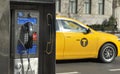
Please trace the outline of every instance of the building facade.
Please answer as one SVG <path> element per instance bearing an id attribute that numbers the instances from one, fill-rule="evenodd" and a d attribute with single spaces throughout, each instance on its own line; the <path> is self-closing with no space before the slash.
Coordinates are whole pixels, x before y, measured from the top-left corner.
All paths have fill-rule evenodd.
<path id="1" fill-rule="evenodd" d="M 120 17 L 118 17 L 118 15 L 119 13 L 115 13 L 120 11 L 119 6 L 120 6 L 120 2 L 119 2 L 120 0 L 56 0 L 56 13 L 62 16 L 70 17 L 78 20 L 88 25 L 97 24 L 102 24 L 103 22 L 104 21 L 109 19 L 109 17 L 112 17 L 110 16 L 115 15 L 116 18 L 117 19 L 119 19 Z M 120 20 L 118 21 L 120 22 Z M 120 25 L 120 23 L 118 24 Z M 116 15 L 117 14 L 117 17 Z"/>

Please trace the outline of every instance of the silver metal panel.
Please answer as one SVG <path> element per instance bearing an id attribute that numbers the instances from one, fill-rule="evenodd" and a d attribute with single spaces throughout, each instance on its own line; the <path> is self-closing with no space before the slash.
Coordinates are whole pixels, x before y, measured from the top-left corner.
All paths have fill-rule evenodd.
<path id="1" fill-rule="evenodd" d="M 23 58 L 23 64 L 24 74 L 33 74 L 38 74 L 38 58 L 30 58 L 30 64 L 29 66 L 28 59 L 27 58 Z M 14 62 L 15 60 L 14 70 L 14 74 L 22 74 L 22 66 L 21 59 L 15 59 Z M 29 68 L 28 73 L 27 72 L 28 67 L 30 67 L 30 70 Z"/>

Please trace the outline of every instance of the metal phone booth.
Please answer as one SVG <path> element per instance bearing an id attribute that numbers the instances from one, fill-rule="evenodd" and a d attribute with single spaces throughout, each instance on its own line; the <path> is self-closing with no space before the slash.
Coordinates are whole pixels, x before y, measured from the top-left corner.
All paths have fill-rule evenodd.
<path id="1" fill-rule="evenodd" d="M 0 0 L 0 74 L 55 74 L 55 32 L 55 0 Z"/>

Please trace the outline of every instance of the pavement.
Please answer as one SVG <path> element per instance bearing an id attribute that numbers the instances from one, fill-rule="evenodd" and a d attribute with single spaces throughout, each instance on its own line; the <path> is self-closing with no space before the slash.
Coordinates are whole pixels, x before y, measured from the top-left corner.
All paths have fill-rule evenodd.
<path id="1" fill-rule="evenodd" d="M 120 74 L 120 57 L 118 57 L 111 63 L 102 63 L 100 62 L 96 59 L 87 59 L 75 60 L 61 61 L 57 61 L 56 68 L 56 74 Z"/>

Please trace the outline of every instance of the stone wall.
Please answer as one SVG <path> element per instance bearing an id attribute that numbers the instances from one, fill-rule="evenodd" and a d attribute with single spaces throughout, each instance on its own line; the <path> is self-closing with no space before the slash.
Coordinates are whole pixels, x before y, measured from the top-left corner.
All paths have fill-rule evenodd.
<path id="1" fill-rule="evenodd" d="M 78 20 L 88 25 L 95 24 L 100 24 L 105 20 L 109 18 L 112 14 L 112 1 L 114 0 L 105 0 L 105 6 L 103 7 L 105 7 L 104 11 L 104 15 L 99 15 L 98 12 L 98 0 L 91 0 L 92 2 L 91 1 L 92 5 L 91 7 L 92 11 L 91 9 L 91 14 L 85 14 L 84 1 L 86 0 L 78 0 L 78 7 L 77 12 L 78 10 L 77 14 L 70 14 L 69 11 L 69 0 L 61 0 L 61 10 L 60 14 L 61 16 L 65 16 L 73 18 Z"/>

